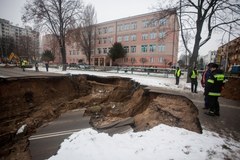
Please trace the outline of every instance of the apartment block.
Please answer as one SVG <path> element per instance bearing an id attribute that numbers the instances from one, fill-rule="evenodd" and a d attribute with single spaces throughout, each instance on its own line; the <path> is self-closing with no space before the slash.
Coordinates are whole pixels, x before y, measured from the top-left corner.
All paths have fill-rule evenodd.
<path id="1" fill-rule="evenodd" d="M 13 25 L 10 21 L 4 19 L 0 19 L 0 42 L 1 40 L 0 47 L 0 54 L 5 55 L 7 55 L 6 56 L 12 52 L 16 53 L 19 56 L 29 56 L 34 59 L 39 53 L 39 32 L 38 32 L 27 26 L 24 28 L 22 28 L 18 26 Z M 32 57 L 30 56 L 34 56 L 34 58 Z"/>
<path id="2" fill-rule="evenodd" d="M 235 65 L 240 65 L 240 37 L 238 37 L 227 43 L 219 47 L 217 51 L 217 63 L 222 65 L 224 68 L 227 63 L 226 69 L 228 70 L 229 67 Z M 226 59 L 228 59 L 228 62 L 226 63 Z"/>
<path id="3" fill-rule="evenodd" d="M 179 25 L 177 17 L 176 12 L 172 12 L 166 16 L 168 14 L 162 13 L 167 11 L 161 12 L 155 12 L 129 17 L 96 24 L 96 32 L 94 44 L 94 48 L 91 60 L 91 64 L 97 66 L 109 66 L 113 65 L 128 66 L 134 66 L 157 67 L 169 67 L 177 63 L 178 52 L 179 30 Z M 74 44 L 66 46 L 67 54 L 67 63 L 76 63 L 80 60 L 87 63 L 87 60 L 82 53 L 81 50 L 77 50 Z M 114 62 L 108 57 L 108 52 L 115 42 L 120 42 L 123 46 L 127 53 L 126 57 L 118 59 Z"/>

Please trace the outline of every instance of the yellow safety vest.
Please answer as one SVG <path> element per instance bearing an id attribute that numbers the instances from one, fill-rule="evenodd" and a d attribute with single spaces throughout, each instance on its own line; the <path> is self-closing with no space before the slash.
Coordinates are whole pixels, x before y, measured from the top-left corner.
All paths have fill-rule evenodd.
<path id="1" fill-rule="evenodd" d="M 195 73 L 194 69 L 192 72 L 191 78 L 194 79 L 198 76 L 198 75 L 198 71 L 196 71 L 197 73 Z"/>

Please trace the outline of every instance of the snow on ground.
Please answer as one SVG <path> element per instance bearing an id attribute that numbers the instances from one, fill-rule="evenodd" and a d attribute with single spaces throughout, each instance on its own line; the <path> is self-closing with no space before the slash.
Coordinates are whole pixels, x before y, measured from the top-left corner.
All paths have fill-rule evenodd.
<path id="1" fill-rule="evenodd" d="M 203 130 L 203 134 L 200 134 L 183 129 L 169 126 L 161 124 L 149 130 L 135 133 L 131 131 L 126 133 L 110 136 L 105 133 L 100 133 L 90 128 L 72 134 L 69 138 L 64 140 L 57 154 L 49 158 L 49 160 L 64 160 L 68 159 L 75 160 L 81 159 L 82 160 L 127 160 L 125 159 L 134 160 L 164 160 L 175 159 L 179 160 L 186 159 L 197 160 L 210 159 L 214 160 L 229 159 L 240 159 L 240 143 L 231 139 L 222 138 L 217 133 Z M 175 78 L 165 78 L 149 76 L 137 75 L 122 73 L 114 73 L 86 71 L 68 70 L 63 72 L 59 70 L 50 68 L 49 71 L 57 73 L 82 74 L 86 74 L 106 77 L 107 76 L 112 76 L 129 77 L 143 85 L 161 87 L 181 91 L 187 90 L 189 92 L 190 85 L 186 83 L 186 79 L 180 79 L 180 86 L 175 86 Z M 198 90 L 203 90 L 199 85 Z"/>

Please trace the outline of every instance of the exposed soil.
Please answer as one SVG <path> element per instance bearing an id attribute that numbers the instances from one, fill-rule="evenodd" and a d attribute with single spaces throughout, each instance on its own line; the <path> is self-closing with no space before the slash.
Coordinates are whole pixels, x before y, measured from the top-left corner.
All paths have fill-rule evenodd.
<path id="1" fill-rule="evenodd" d="M 184 97 L 150 92 L 132 80 L 125 78 L 117 78 L 115 77 L 107 78 L 85 75 L 80 76 L 31 79 L 5 80 L 0 81 L 0 109 L 1 113 L 0 122 L 0 159 L 32 159 L 28 147 L 29 143 L 28 139 L 36 130 L 41 125 L 58 117 L 60 114 L 69 110 L 80 108 L 86 108 L 85 114 L 91 116 L 91 125 L 96 128 L 132 116 L 135 122 L 133 126 L 134 131 L 142 131 L 153 127 L 161 123 L 173 126 L 184 128 L 199 133 L 203 132 L 198 117 L 198 110 L 190 100 Z M 17 130 L 24 124 L 28 126 L 22 134 L 16 134 Z"/>
<path id="2" fill-rule="evenodd" d="M 227 82 L 225 83 L 224 88 L 222 91 L 222 96 L 228 99 L 236 100 L 240 100 L 240 78 L 229 78 Z"/>

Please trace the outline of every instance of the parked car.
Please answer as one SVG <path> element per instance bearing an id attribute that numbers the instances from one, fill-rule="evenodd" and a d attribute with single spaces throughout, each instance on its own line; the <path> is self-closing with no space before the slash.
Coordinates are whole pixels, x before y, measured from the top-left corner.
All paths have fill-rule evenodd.
<path id="1" fill-rule="evenodd" d="M 78 68 L 83 69 L 90 69 L 90 65 L 83 63 L 79 63 L 78 66 Z"/>
<path id="2" fill-rule="evenodd" d="M 79 66 L 75 63 L 71 63 L 67 66 L 70 68 L 77 68 Z"/>

